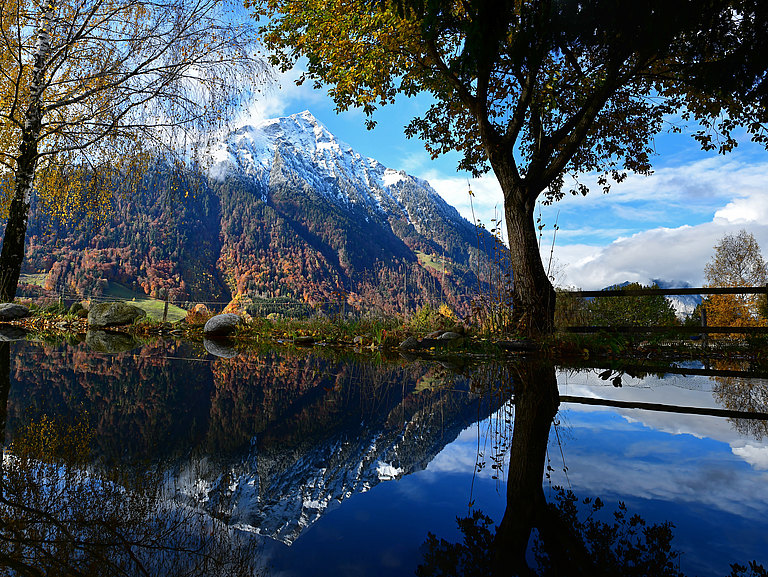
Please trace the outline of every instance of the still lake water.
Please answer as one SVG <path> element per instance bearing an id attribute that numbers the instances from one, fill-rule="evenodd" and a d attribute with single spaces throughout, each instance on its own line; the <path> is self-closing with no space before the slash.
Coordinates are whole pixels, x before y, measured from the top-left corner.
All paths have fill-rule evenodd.
<path id="1" fill-rule="evenodd" d="M 684 575 L 729 575 L 731 563 L 755 560 L 768 567 L 768 446 L 766 421 L 719 416 L 717 410 L 768 411 L 768 380 L 740 375 L 738 365 L 721 365 L 719 375 L 708 376 L 694 363 L 664 374 L 621 374 L 621 388 L 611 384 L 617 372 L 515 363 L 460 366 L 434 361 L 372 358 L 370 353 L 339 355 L 321 348 L 253 351 L 222 359 L 190 344 L 157 344 L 113 354 L 95 352 L 84 344 L 54 345 L 18 341 L 11 343 L 6 442 L 28 423 L 45 415 L 74 420 L 85 413 L 94 433 L 93 448 L 105 463 L 162 461 L 167 478 L 182 497 L 196 496 L 204 508 L 260 543 L 261 563 L 279 576 L 413 575 L 428 553 L 428 533 L 453 544 L 463 540 L 455 519 L 480 510 L 496 524 L 523 504 L 535 501 L 542 487 L 545 502 L 555 503 L 558 485 L 571 490 L 579 499 L 599 497 L 607 506 L 597 516 L 608 522 L 620 501 L 649 524 L 674 523 L 672 547 L 682 554 L 673 563 Z M 523 393 L 541 387 L 538 379 L 556 387 L 562 400 L 553 422 L 546 408 L 537 418 L 530 415 L 540 403 Z M 516 483 L 519 493 L 507 494 L 509 471 L 541 481 Z M 678 406 L 714 409 L 714 415 L 679 413 Z M 511 449 L 514 426 L 530 449 Z M 630 407 L 637 403 L 655 404 L 642 409 Z"/>

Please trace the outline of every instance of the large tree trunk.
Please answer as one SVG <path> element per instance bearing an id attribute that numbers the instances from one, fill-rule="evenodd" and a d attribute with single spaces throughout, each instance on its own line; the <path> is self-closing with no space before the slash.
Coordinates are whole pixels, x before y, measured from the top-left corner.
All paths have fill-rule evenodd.
<path id="1" fill-rule="evenodd" d="M 514 283 L 513 288 L 513 314 L 520 332 L 529 337 L 539 337 L 553 332 L 556 294 L 542 263 L 534 218 L 535 203 L 539 191 L 530 189 L 512 174 L 512 167 L 507 164 L 495 161 L 493 167 L 504 194 L 504 206 L 510 252 L 510 261 Z"/>

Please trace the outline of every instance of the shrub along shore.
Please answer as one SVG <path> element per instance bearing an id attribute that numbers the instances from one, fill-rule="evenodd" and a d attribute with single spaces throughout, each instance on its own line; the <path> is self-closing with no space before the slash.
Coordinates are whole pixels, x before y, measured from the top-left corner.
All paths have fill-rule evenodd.
<path id="1" fill-rule="evenodd" d="M 311 318 L 298 320 L 274 315 L 256 318 L 245 314 L 226 340 L 227 346 L 234 351 L 253 347 L 318 346 L 354 349 L 362 353 L 384 352 L 419 357 L 469 356 L 474 357 L 499 357 L 522 354 L 542 354 L 552 358 L 573 361 L 604 359 L 616 361 L 717 358 L 744 359 L 755 365 L 768 365 L 768 340 L 762 336 L 746 340 L 712 339 L 707 343 L 673 335 L 625 335 L 613 333 L 578 334 L 561 331 L 536 342 L 517 337 L 514 332 L 493 330 L 458 318 L 446 307 L 423 307 L 407 317 L 344 316 Z M 15 336 L 8 334 L 4 340 L 23 338 L 84 341 L 89 330 L 88 311 L 82 308 L 66 309 L 60 306 L 36 307 L 32 305 L 27 316 L 13 320 L 0 321 L 0 336 L 5 328 L 16 331 Z M 156 339 L 169 339 L 203 342 L 208 338 L 204 331 L 205 324 L 215 314 L 198 308 L 177 322 L 164 322 L 145 315 L 125 325 L 106 327 L 107 332 L 129 335 L 138 344 Z"/>

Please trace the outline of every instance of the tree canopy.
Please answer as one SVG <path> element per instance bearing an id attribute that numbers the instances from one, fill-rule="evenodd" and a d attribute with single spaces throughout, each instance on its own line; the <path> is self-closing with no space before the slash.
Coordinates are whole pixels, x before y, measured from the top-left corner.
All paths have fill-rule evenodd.
<path id="1" fill-rule="evenodd" d="M 667 326 L 676 324 L 676 317 L 675 310 L 670 301 L 663 294 L 655 295 L 616 297 L 597 297 L 588 303 L 588 308 L 592 324 L 600 326 L 606 325 Z M 658 285 L 654 284 L 649 287 L 644 286 L 639 283 L 630 283 L 620 287 L 610 287 L 617 290 L 658 289 Z"/>
<path id="2" fill-rule="evenodd" d="M 768 268 L 762 256 L 760 247 L 752 234 L 743 229 L 737 233 L 724 235 L 714 247 L 715 251 L 710 261 L 705 267 L 705 276 L 709 287 L 752 287 L 764 285 L 768 280 Z"/>
<path id="3" fill-rule="evenodd" d="M 655 135 L 664 130 L 681 131 L 686 124 L 703 148 L 725 153 L 734 147 L 742 127 L 755 142 L 767 144 L 768 96 L 768 20 L 758 0 L 653 0 L 646 2 L 547 0 L 503 0 L 491 3 L 483 0 L 314 0 L 303 2 L 246 0 L 258 15 L 266 15 L 265 41 L 274 50 L 273 61 L 285 70 L 305 56 L 307 73 L 300 80 L 312 79 L 318 87 L 326 85 L 339 110 L 360 106 L 370 117 L 378 107 L 394 102 L 398 94 L 430 93 L 435 102 L 406 126 L 406 135 L 420 137 L 434 157 L 449 150 L 463 153 L 459 168 L 480 174 L 492 168 L 503 190 L 520 330 L 536 333 L 552 331 L 555 295 L 538 253 L 533 215 L 536 200 L 555 201 L 566 193 L 587 194 L 583 174 L 596 172 L 602 190 L 631 173 L 651 173 Z"/>
<path id="4" fill-rule="evenodd" d="M 95 214 L 104 213 L 116 184 L 134 176 L 137 184 L 149 158 L 167 154 L 177 159 L 188 158 L 194 143 L 224 124 L 240 103 L 251 96 L 255 80 L 267 69 L 255 55 L 254 35 L 248 26 L 236 25 L 225 0 L 0 0 L 0 213 L 8 219 L 0 259 L 0 297 L 5 300 L 13 298 L 23 253 L 26 220 L 33 191 L 49 210 L 66 217 L 73 207 L 89 206 Z"/>

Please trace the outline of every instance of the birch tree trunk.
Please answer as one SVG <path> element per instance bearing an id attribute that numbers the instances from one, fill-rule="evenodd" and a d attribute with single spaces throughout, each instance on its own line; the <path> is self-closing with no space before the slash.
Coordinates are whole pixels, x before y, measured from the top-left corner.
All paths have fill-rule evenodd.
<path id="1" fill-rule="evenodd" d="M 41 132 L 43 111 L 42 106 L 42 96 L 45 89 L 45 76 L 50 47 L 49 29 L 51 15 L 54 9 L 53 0 L 46 2 L 40 18 L 34 56 L 34 63 L 30 85 L 30 101 L 24 117 L 24 122 L 14 178 L 14 195 L 10 204 L 8 217 L 0 254 L 0 302 L 11 302 L 15 296 L 25 251 L 25 242 L 35 171 L 39 157 L 38 152 L 38 143 Z"/>

